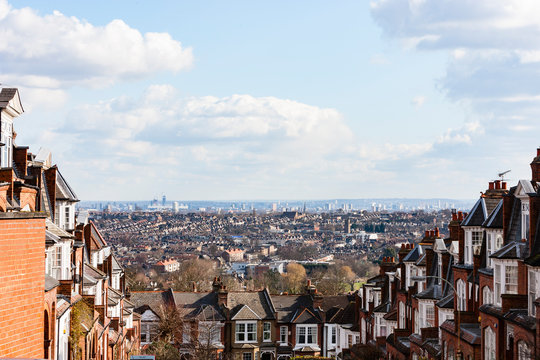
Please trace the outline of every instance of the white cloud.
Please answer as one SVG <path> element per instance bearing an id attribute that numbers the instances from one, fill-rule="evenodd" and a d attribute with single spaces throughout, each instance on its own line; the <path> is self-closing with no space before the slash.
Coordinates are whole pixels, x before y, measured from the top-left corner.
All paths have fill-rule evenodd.
<path id="1" fill-rule="evenodd" d="M 255 97 L 248 95 L 234 95 L 226 97 L 180 97 L 176 89 L 168 85 L 155 85 L 148 88 L 139 98 L 121 97 L 82 106 L 71 111 L 63 124 L 52 131 L 47 131 L 38 143 L 54 148 L 64 147 L 55 160 L 78 174 L 73 185 L 81 190 L 81 196 L 89 198 L 132 198 L 134 193 L 140 193 L 141 184 L 152 184 L 149 192 L 156 186 L 176 188 L 185 180 L 184 198 L 285 197 L 303 198 L 346 193 L 360 185 L 394 181 L 401 168 L 409 163 L 412 169 L 420 158 L 432 152 L 435 141 L 418 144 L 380 144 L 370 141 L 368 136 L 357 137 L 338 111 L 273 97 Z M 104 187 L 97 190 L 101 195 L 85 194 L 86 183 L 99 183 L 104 176 L 110 179 L 111 188 Z M 400 165 L 383 167 L 387 163 Z M 70 138 L 70 144 L 61 141 Z"/>
<path id="2" fill-rule="evenodd" d="M 533 0 L 498 0 L 490 1 L 456 0 L 450 1 L 428 0 L 419 1 L 407 0 L 379 0 L 371 2 L 372 15 L 386 36 L 400 40 L 407 46 L 423 51 L 447 51 L 448 63 L 445 75 L 438 80 L 438 86 L 447 96 L 465 109 L 466 119 L 457 119 L 451 129 L 440 136 L 435 144 L 433 153 L 456 161 L 461 168 L 466 166 L 462 160 L 464 156 L 470 161 L 481 163 L 481 167 L 470 169 L 475 173 L 498 166 L 503 157 L 511 162 L 517 159 L 529 159 L 538 144 L 537 135 L 540 131 L 540 97 L 538 87 L 540 80 L 540 2 Z M 524 171 L 514 173 L 525 178 L 529 176 L 525 161 Z"/>
<path id="3" fill-rule="evenodd" d="M 96 26 L 84 20 L 67 16 L 57 11 L 52 14 L 42 15 L 30 8 L 15 9 L 8 4 L 7 0 L 0 0 L 0 35 L 3 39 L 0 43 L 0 73 L 3 82 L 20 86 L 54 89 L 63 88 L 75 85 L 82 86 L 102 87 L 120 81 L 144 77 L 162 71 L 178 72 L 191 66 L 193 59 L 191 48 L 186 48 L 179 42 L 166 33 L 142 33 L 120 20 L 114 20 L 104 26 Z"/>
<path id="4" fill-rule="evenodd" d="M 419 96 L 415 96 L 411 101 L 412 104 L 417 108 L 418 108 L 422 107 L 426 100 L 426 98 L 425 96 L 417 95 Z"/>

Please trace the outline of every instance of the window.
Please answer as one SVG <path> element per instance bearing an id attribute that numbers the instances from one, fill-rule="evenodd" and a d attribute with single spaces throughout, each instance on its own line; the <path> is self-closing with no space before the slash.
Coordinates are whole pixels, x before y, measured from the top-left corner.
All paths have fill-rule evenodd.
<path id="1" fill-rule="evenodd" d="M 65 219 L 66 227 L 64 228 L 69 229 L 71 228 L 70 220 L 71 216 L 71 208 L 68 206 L 66 206 L 65 211 L 66 218 Z"/>
<path id="2" fill-rule="evenodd" d="M 528 360 L 532 359 L 531 354 L 531 352 L 529 346 L 523 341 L 519 341 L 518 344 L 518 360 Z"/>
<path id="3" fill-rule="evenodd" d="M 263 341 L 271 341 L 271 323 L 269 322 L 265 322 L 263 325 Z"/>
<path id="4" fill-rule="evenodd" d="M 257 335 L 256 328 L 256 322 L 237 322 L 235 327 L 236 337 L 235 335 L 236 342 L 256 342 Z"/>
<path id="5" fill-rule="evenodd" d="M 495 360 L 496 358 L 496 349 L 495 332 L 490 328 L 492 327 L 486 327 L 484 331 L 484 360 Z"/>
<path id="6" fill-rule="evenodd" d="M 406 318 L 406 311 L 404 302 L 400 302 L 399 305 L 399 322 L 398 327 L 402 329 L 406 328 L 405 320 Z"/>
<path id="7" fill-rule="evenodd" d="M 204 345 L 217 344 L 221 344 L 221 329 L 223 325 L 222 323 L 213 321 L 200 321 L 198 326 L 199 338 L 199 343 Z"/>
<path id="8" fill-rule="evenodd" d="M 435 319 L 434 306 L 431 304 L 427 304 L 426 307 L 426 325 L 427 327 L 431 327 L 435 326 Z"/>
<path id="9" fill-rule="evenodd" d="M 288 330 L 287 326 L 281 326 L 280 329 L 280 343 L 283 344 L 287 344 L 288 342 Z"/>
<path id="10" fill-rule="evenodd" d="M 331 329 L 331 344 L 336 344 L 337 342 L 337 328 L 336 326 L 332 326 Z"/>
<path id="11" fill-rule="evenodd" d="M 536 311 L 534 302 L 538 296 L 538 279 L 537 274 L 534 270 L 529 270 L 529 274 L 528 278 L 529 286 L 528 285 L 529 293 L 528 299 L 529 311 L 529 315 L 534 316 L 535 316 Z"/>
<path id="12" fill-rule="evenodd" d="M 250 353 L 243 353 L 242 358 L 242 360 L 253 360 L 252 354 Z"/>
<path id="13" fill-rule="evenodd" d="M 353 345 L 352 341 L 353 337 L 351 334 L 349 334 L 347 339 L 348 339 L 347 347 L 349 348 Z"/>
<path id="14" fill-rule="evenodd" d="M 527 201 L 523 201 L 521 206 L 522 220 L 522 239 L 528 239 L 529 237 L 529 202 Z"/>
<path id="15" fill-rule="evenodd" d="M 466 311 L 466 288 L 464 280 L 458 279 L 456 289 L 457 287 L 457 295 L 456 293 L 457 299 L 458 311 Z"/>
<path id="16" fill-rule="evenodd" d="M 482 292 L 483 304 L 492 304 L 493 302 L 493 295 L 491 290 L 488 286 L 484 286 Z"/>
<path id="17" fill-rule="evenodd" d="M 419 320 L 418 311 L 419 310 L 415 309 L 414 314 L 414 332 L 416 333 L 420 333 L 420 327 Z"/>
<path id="18" fill-rule="evenodd" d="M 495 268 L 494 278 L 495 286 L 495 298 L 498 304 L 500 303 L 501 291 L 502 268 L 502 266 L 496 263 Z"/>
<path id="19" fill-rule="evenodd" d="M 299 344 L 303 345 L 308 344 L 317 344 L 317 326 L 315 325 L 297 325 L 297 336 L 296 343 Z"/>
<path id="20" fill-rule="evenodd" d="M 182 339 L 183 343 L 190 343 L 191 339 L 191 327 L 189 323 L 185 323 L 183 324 L 182 335 Z"/>
<path id="21" fill-rule="evenodd" d="M 507 265 L 505 271 L 506 269 L 505 278 L 505 293 L 510 294 L 517 294 L 517 285 L 518 273 L 517 266 L 511 265 Z"/>

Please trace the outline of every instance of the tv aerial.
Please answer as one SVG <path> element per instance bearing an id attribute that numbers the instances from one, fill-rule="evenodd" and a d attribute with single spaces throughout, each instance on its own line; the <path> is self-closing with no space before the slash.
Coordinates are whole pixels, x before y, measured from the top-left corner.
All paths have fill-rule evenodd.
<path id="1" fill-rule="evenodd" d="M 502 181 L 506 180 L 504 179 L 505 175 L 509 173 L 510 172 L 512 171 L 510 170 L 506 170 L 508 171 L 504 171 L 498 174 L 499 178 L 500 176 L 501 181 Z"/>

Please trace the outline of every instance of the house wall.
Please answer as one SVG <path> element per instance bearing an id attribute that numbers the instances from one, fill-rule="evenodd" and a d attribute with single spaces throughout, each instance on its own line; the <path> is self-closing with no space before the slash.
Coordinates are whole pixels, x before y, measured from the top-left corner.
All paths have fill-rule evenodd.
<path id="1" fill-rule="evenodd" d="M 45 221 L 43 215 L 35 216 L 35 213 L 2 213 L 0 220 L 0 357 L 11 357 L 44 358 L 44 293 L 45 245 Z M 54 317 L 49 313 L 49 322 L 54 321 Z"/>

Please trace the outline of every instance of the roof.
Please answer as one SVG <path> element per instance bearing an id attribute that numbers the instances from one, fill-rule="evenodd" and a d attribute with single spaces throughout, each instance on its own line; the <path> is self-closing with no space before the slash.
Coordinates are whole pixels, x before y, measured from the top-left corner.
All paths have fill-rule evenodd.
<path id="1" fill-rule="evenodd" d="M 5 109 L 9 108 L 10 110 L 15 111 L 15 115 L 21 115 L 24 111 L 20 98 L 19 93 L 17 88 L 3 88 L 0 92 L 0 108 Z"/>
<path id="2" fill-rule="evenodd" d="M 272 302 L 274 305 L 278 318 L 277 317 L 278 322 L 288 323 L 291 322 L 297 312 L 304 308 L 312 307 L 312 298 L 308 295 L 272 295 Z"/>
<path id="3" fill-rule="evenodd" d="M 303 310 L 298 313 L 295 317 L 292 322 L 298 324 L 313 324 L 322 322 L 322 318 L 319 312 L 305 308 Z"/>
<path id="4" fill-rule="evenodd" d="M 275 319 L 269 296 L 265 290 L 260 291 L 252 292 L 229 292 L 227 295 L 227 307 L 231 310 L 230 315 L 232 319 L 246 304 L 260 319 Z"/>
<path id="5" fill-rule="evenodd" d="M 527 242 L 523 241 L 512 241 L 504 246 L 496 252 L 490 256 L 491 258 L 502 259 L 522 259 L 526 257 L 529 253 L 528 249 Z"/>
<path id="6" fill-rule="evenodd" d="M 59 281 L 52 277 L 46 274 L 45 275 L 45 290 L 46 292 L 50 291 L 60 285 Z"/>
<path id="7" fill-rule="evenodd" d="M 502 229 L 503 227 L 503 210 L 502 212 L 503 204 L 503 200 L 501 199 L 485 221 L 482 225 L 484 227 L 489 228 L 493 228 Z"/>
<path id="8" fill-rule="evenodd" d="M 58 226 L 48 218 L 46 218 L 46 233 L 47 231 L 51 234 L 54 235 L 59 238 L 69 239 L 73 239 L 74 237 L 73 235 L 67 232 Z"/>
<path id="9" fill-rule="evenodd" d="M 225 317 L 218 305 L 218 295 L 214 292 L 179 292 L 173 291 L 174 304 L 183 311 L 184 315 L 188 318 L 197 318 L 200 320 L 225 320 Z"/>
<path id="10" fill-rule="evenodd" d="M 404 263 L 407 262 L 415 262 L 420 258 L 418 257 L 422 256 L 424 252 L 423 249 L 421 245 L 417 245 L 404 257 L 402 262 Z"/>
<path id="11" fill-rule="evenodd" d="M 471 211 L 461 224 L 463 226 L 482 226 L 486 220 L 503 200 L 499 198 L 495 198 L 481 197 L 474 205 Z"/>
<path id="12" fill-rule="evenodd" d="M 61 174 L 59 170 L 55 173 L 57 174 L 56 179 L 56 198 L 60 200 L 65 200 L 73 202 L 78 202 L 79 200 L 74 192 L 65 179 Z"/>
<path id="13" fill-rule="evenodd" d="M 132 291 L 130 297 L 129 301 L 134 304 L 135 308 L 135 312 L 141 314 L 149 308 L 157 315 L 161 314 L 164 307 L 170 304 L 170 300 L 166 291 L 140 291 L 142 292 Z"/>

